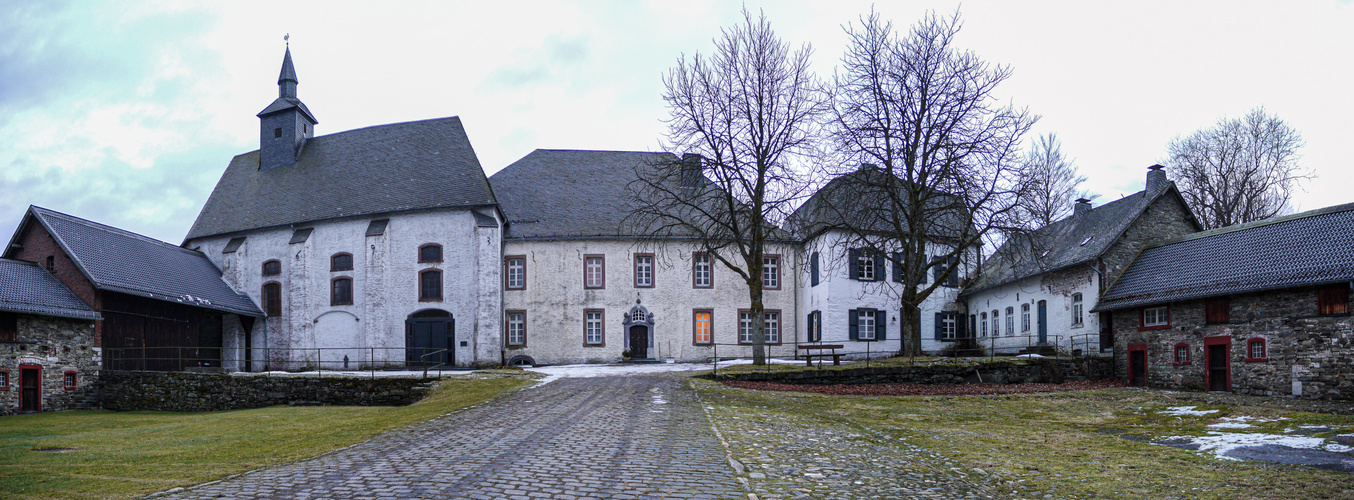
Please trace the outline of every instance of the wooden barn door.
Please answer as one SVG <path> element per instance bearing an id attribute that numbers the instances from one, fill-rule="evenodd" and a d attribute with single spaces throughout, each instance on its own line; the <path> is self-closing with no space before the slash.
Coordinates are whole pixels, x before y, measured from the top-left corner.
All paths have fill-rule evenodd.
<path id="1" fill-rule="evenodd" d="M 41 368 L 36 366 L 21 366 L 20 372 L 20 411 L 41 411 Z"/>
<path id="2" fill-rule="evenodd" d="M 1218 336 L 1204 338 L 1205 350 L 1206 384 L 1209 391 L 1218 391 L 1227 392 L 1231 391 L 1230 370 L 1230 349 L 1231 337 L 1227 336 Z"/>

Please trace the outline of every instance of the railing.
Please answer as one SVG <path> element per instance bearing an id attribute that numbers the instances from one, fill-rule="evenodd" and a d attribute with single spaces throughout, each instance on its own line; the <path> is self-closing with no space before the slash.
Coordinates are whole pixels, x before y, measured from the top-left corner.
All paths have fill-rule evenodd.
<path id="1" fill-rule="evenodd" d="M 426 378 L 428 371 L 436 370 L 440 376 L 444 368 L 452 365 L 450 349 L 390 347 L 252 348 L 178 346 L 102 348 L 103 369 L 118 371 L 217 371 L 221 370 L 275 372 L 313 372 L 322 377 L 325 372 L 369 372 L 373 378 L 377 371 L 396 369 L 422 369 Z"/>

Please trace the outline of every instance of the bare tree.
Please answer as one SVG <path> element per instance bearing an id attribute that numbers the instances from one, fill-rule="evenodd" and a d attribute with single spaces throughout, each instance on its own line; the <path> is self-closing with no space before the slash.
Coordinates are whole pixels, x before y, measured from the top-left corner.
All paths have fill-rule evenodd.
<path id="1" fill-rule="evenodd" d="M 689 60 L 684 55 L 664 78 L 664 98 L 671 113 L 665 148 L 686 153 L 681 160 L 646 166 L 638 177 L 638 207 L 632 219 L 656 239 L 687 238 L 722 265 L 740 276 L 747 283 L 752 317 L 754 364 L 765 364 L 764 261 L 767 243 L 790 242 L 789 235 L 777 227 L 805 191 L 806 176 L 796 169 L 796 160 L 810 154 L 820 127 L 816 120 L 827 109 L 820 83 L 810 70 L 811 46 L 805 45 L 792 52 L 789 45 L 776 36 L 764 14 L 754 17 L 745 9 L 743 22 L 724 31 L 715 41 L 715 54 L 707 58 L 698 53 Z"/>
<path id="2" fill-rule="evenodd" d="M 1077 190 L 1087 177 L 1080 175 L 1074 162 L 1063 155 L 1060 141 L 1055 134 L 1050 133 L 1035 138 L 1023 158 L 1027 187 L 1020 199 L 1021 210 L 1026 229 L 1032 230 L 1043 227 L 1072 214 L 1074 198 L 1094 199 L 1094 195 Z"/>
<path id="3" fill-rule="evenodd" d="M 1278 117 L 1267 114 L 1263 107 L 1257 107 L 1240 119 L 1222 119 L 1211 128 L 1198 131 L 1185 138 L 1176 138 L 1168 146 L 1174 181 L 1205 229 L 1210 229 L 1270 218 L 1290 209 L 1289 204 L 1293 190 L 1299 181 L 1312 178 L 1314 173 L 1300 166 L 1298 151 L 1304 144 L 1299 133 Z"/>
<path id="4" fill-rule="evenodd" d="M 835 172 L 836 178 L 797 213 L 799 221 L 821 221 L 827 229 L 844 233 L 843 245 L 884 258 L 902 268 L 893 276 L 899 283 L 884 288 L 898 296 L 902 312 L 903 345 L 900 354 L 913 355 L 921 353 L 920 304 L 941 286 L 955 286 L 963 265 L 973 265 L 974 250 L 987 232 L 1016 226 L 1019 198 L 1025 187 L 1018 152 L 1021 138 L 1038 118 L 1027 111 L 997 101 L 992 92 L 1012 73 L 1007 66 L 992 66 L 973 53 L 951 46 L 961 26 L 958 10 L 949 18 L 929 13 L 900 38 L 875 12 L 846 28 L 850 41 L 834 86 L 832 137 L 837 160 L 847 170 Z M 956 329 L 965 323 L 960 315 L 955 324 Z M 799 231 L 814 231 L 799 225 Z"/>

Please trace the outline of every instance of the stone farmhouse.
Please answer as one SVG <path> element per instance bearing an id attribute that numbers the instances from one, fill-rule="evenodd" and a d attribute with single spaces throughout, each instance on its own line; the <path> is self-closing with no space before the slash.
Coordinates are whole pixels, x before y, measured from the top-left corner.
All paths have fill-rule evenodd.
<path id="1" fill-rule="evenodd" d="M 1030 233 L 1013 237 L 988 259 L 962 294 L 975 340 L 984 349 L 998 353 L 1041 352 L 1047 355 L 1055 346 L 1089 355 L 1113 355 L 1114 336 L 1107 320 L 1092 313 L 1101 298 L 1143 247 L 1154 241 L 1168 239 L 1199 231 L 1201 227 L 1160 164 L 1149 168 L 1144 190 L 1094 208 L 1087 199 L 1077 200 L 1073 215 Z"/>
<path id="2" fill-rule="evenodd" d="M 1354 399 L 1354 321 L 1350 315 L 1350 292 L 1354 277 L 1354 203 L 1193 234 L 1150 245 L 1103 295 L 1094 310 L 1110 318 L 1118 372 L 1132 384 L 1177 389 L 1225 391 L 1259 395 Z"/>
<path id="3" fill-rule="evenodd" d="M 102 318 L 57 278 L 36 263 L 5 259 L 0 260 L 0 302 L 0 416 L 18 412 L 52 410 L 69 408 L 83 400 L 91 384 L 91 375 L 98 373 L 100 359 L 97 339 L 94 334 L 94 322 Z"/>

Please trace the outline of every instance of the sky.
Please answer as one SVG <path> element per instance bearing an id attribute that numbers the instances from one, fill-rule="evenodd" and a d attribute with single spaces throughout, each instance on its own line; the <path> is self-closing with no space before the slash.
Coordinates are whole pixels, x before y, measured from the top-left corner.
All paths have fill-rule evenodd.
<path id="1" fill-rule="evenodd" d="M 659 151 L 665 128 L 661 78 L 683 54 L 710 53 L 719 30 L 739 22 L 744 3 L 714 0 L 530 2 L 497 1 L 375 2 L 273 2 L 0 1 L 0 231 L 13 232 L 28 205 L 38 205 L 176 243 L 180 243 L 232 156 L 258 149 L 258 112 L 274 99 L 286 33 L 290 38 L 301 98 L 318 119 L 317 135 L 398 122 L 460 115 L 484 171 L 490 175 L 537 148 Z M 881 2 L 747 1 L 746 8 L 765 13 L 779 36 L 794 45 L 810 44 L 817 75 L 830 78 L 847 42 L 843 28 L 874 9 L 901 29 L 913 24 L 930 9 L 949 14 L 959 7 L 964 25 L 955 43 L 990 62 L 1010 66 L 1014 74 L 996 90 L 1002 99 L 1042 116 L 1030 135 L 1056 132 L 1100 204 L 1142 189 L 1148 165 L 1165 162 L 1168 141 L 1263 106 L 1303 135 L 1302 164 L 1317 176 L 1298 190 L 1292 203 L 1298 211 L 1354 202 L 1354 170 L 1348 152 L 1354 126 L 1354 3 L 1347 1 L 1259 2 L 1041 2 L 1037 1 Z"/>

